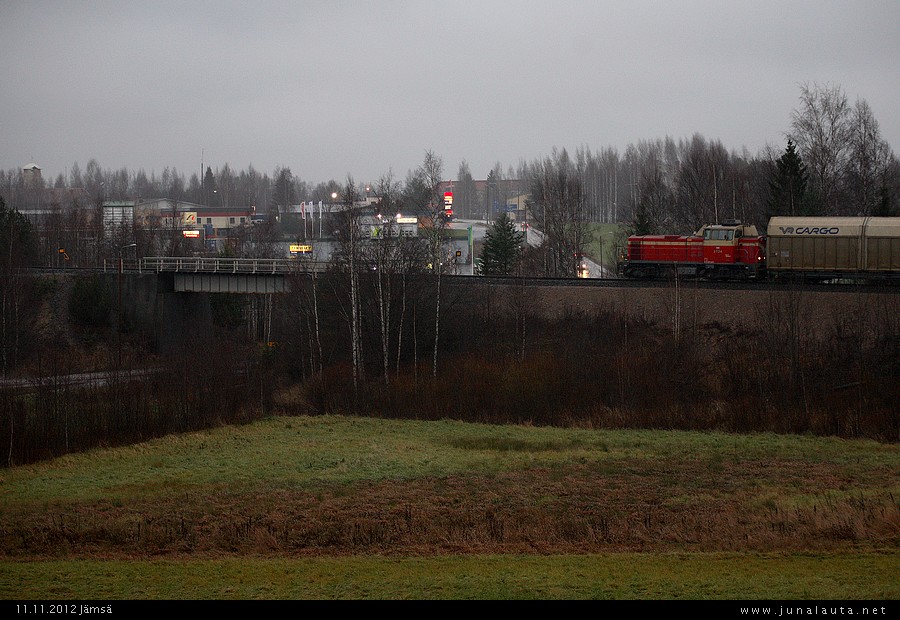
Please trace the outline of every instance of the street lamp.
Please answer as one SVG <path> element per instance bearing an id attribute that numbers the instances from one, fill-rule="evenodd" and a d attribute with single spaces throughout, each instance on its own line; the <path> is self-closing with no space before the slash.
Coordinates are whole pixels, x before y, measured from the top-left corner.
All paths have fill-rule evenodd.
<path id="1" fill-rule="evenodd" d="M 130 248 L 136 248 L 138 244 L 134 243 L 131 243 L 120 247 L 120 268 L 122 263 L 122 257 L 123 259 L 125 253 L 124 251 Z M 137 256 L 135 256 L 135 260 L 137 260 Z"/>

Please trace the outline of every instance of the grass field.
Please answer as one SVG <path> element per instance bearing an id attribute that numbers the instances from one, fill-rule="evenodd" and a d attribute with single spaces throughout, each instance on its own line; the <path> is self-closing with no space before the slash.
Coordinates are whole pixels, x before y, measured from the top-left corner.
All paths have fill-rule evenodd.
<path id="1" fill-rule="evenodd" d="M 80 560 L 15 563 L 3 563 L 2 599 L 25 600 L 87 600 L 356 599 L 567 599 L 874 600 L 897 600 L 897 560 L 894 554 L 861 553 L 803 554 L 645 554 L 625 553 L 554 556 L 514 555 L 407 557 L 230 558 L 209 560 L 88 561 Z"/>
<path id="2" fill-rule="evenodd" d="M 137 445 L 67 456 L 50 462 L 4 470 L 0 479 L 0 597 L 5 599 L 417 598 L 564 598 L 897 599 L 900 528 L 900 454 L 896 445 L 812 437 L 647 431 L 603 431 L 325 416 L 273 418 L 254 424 L 169 437 Z"/>

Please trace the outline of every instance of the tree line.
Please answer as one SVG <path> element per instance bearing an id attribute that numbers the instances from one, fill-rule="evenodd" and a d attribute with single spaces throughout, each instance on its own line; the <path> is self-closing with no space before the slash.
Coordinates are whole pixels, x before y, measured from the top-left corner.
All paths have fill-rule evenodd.
<path id="1" fill-rule="evenodd" d="M 804 189 L 799 212 L 828 215 L 897 214 L 900 191 L 900 164 L 882 134 L 871 106 L 861 97 L 853 103 L 838 85 L 802 84 L 798 105 L 791 113 L 790 128 L 785 133 L 788 148 L 770 146 L 755 155 L 728 149 L 721 141 L 698 134 L 677 140 L 670 137 L 638 141 L 623 149 L 579 147 L 571 154 L 562 148 L 543 158 L 506 167 L 497 161 L 478 188 L 467 160 L 460 162 L 454 182 L 454 208 L 463 217 L 495 219 L 495 207 L 526 194 L 536 195 L 534 184 L 548 174 L 563 175 L 578 187 L 576 215 L 590 222 L 639 222 L 642 228 L 654 231 L 691 232 L 704 223 L 733 218 L 760 225 L 771 215 L 797 209 L 783 193 L 785 182 Z M 263 212 L 273 206 L 330 200 L 344 185 L 338 181 L 310 182 L 281 165 L 270 174 L 252 167 L 238 171 L 227 164 L 188 174 L 171 167 L 157 172 L 104 169 L 92 158 L 83 169 L 77 164 L 42 184 L 56 188 L 81 188 L 83 201 L 165 198 L 221 207 L 255 205 Z M 34 188 L 28 187 L 21 170 L 0 171 L 0 193 L 10 208 L 21 208 L 34 201 Z M 416 204 L 429 190 L 419 168 L 409 171 L 399 188 L 399 203 Z M 803 167 L 786 179 L 782 159 L 797 156 Z M 370 182 L 359 184 L 359 188 L 375 186 Z"/>
<path id="2" fill-rule="evenodd" d="M 883 136 L 872 109 L 863 98 L 853 103 L 837 85 L 803 84 L 797 107 L 793 110 L 784 148 L 769 146 L 757 155 L 730 150 L 721 142 L 698 134 L 677 140 L 670 137 L 640 141 L 623 149 L 579 147 L 572 153 L 562 147 L 544 157 L 505 168 L 499 161 L 477 182 L 466 159 L 460 162 L 453 185 L 455 214 L 463 218 L 495 220 L 510 202 L 528 209 L 528 223 L 543 234 L 541 251 L 524 251 L 522 267 L 535 275 L 574 277 L 586 245 L 590 242 L 588 223 L 619 223 L 635 234 L 691 234 L 704 224 L 731 219 L 754 224 L 762 231 L 772 215 L 897 215 L 900 211 L 900 163 Z M 312 184 L 282 165 L 269 174 L 252 168 L 236 171 L 228 163 L 187 176 L 174 168 L 165 168 L 161 174 L 104 169 L 92 158 L 83 171 L 77 163 L 52 181 L 53 189 L 64 190 L 68 205 L 57 205 L 57 217 L 46 220 L 57 232 L 42 255 L 53 257 L 52 245 L 81 248 L 76 255 L 100 257 L 95 207 L 107 200 L 162 198 L 220 207 L 254 206 L 258 213 L 275 213 L 282 207 L 303 202 L 330 202 L 347 194 L 346 183 L 330 180 Z M 427 216 L 440 202 L 425 166 L 418 166 L 399 180 L 391 171 L 374 181 L 355 183 L 353 195 L 380 197 L 384 214 L 402 212 Z M 29 184 L 21 170 L 0 171 L 0 194 L 10 209 L 40 208 L 49 180 Z M 294 232 L 284 223 L 249 242 L 237 234 L 232 252 L 259 255 L 261 240 L 285 239 Z M 180 241 L 173 231 L 169 250 L 177 252 Z M 156 239 L 136 239 L 137 245 L 153 245 Z"/>

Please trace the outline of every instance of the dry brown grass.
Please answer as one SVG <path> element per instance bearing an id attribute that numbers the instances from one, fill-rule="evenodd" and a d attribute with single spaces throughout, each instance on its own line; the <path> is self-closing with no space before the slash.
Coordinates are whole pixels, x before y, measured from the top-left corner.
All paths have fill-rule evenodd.
<path id="1" fill-rule="evenodd" d="M 895 548 L 900 537 L 900 511 L 895 497 L 862 488 L 843 491 L 839 471 L 830 465 L 777 461 L 734 464 L 726 461 L 632 461 L 618 465 L 597 463 L 524 470 L 492 476 L 476 475 L 323 486 L 316 491 L 281 489 L 242 492 L 226 489 L 188 491 L 181 495 L 120 505 L 105 501 L 36 508 L 27 514 L 7 511 L 0 515 L 0 550 L 5 558 L 76 556 L 80 558 L 128 558 L 161 555 L 212 557 L 237 554 L 262 556 L 368 554 L 411 555 L 490 553 L 542 553 L 709 551 L 752 552 Z M 786 488 L 805 501 L 788 506 L 776 490 Z"/>

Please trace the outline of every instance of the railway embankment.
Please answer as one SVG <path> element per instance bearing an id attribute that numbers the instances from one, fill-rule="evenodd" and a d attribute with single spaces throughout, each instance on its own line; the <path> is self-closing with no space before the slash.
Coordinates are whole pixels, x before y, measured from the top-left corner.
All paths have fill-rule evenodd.
<path id="1" fill-rule="evenodd" d="M 562 318 L 569 314 L 591 314 L 599 310 L 640 320 L 664 325 L 676 320 L 685 328 L 713 324 L 724 326 L 733 331 L 753 331 L 766 328 L 773 320 L 791 320 L 819 335 L 826 335 L 828 330 L 849 320 L 862 319 L 867 315 L 900 317 L 900 291 L 896 287 L 882 288 L 843 286 L 786 284 L 781 286 L 739 287 L 730 286 L 719 288 L 707 284 L 688 281 L 677 283 L 655 283 L 645 286 L 636 286 L 630 282 L 600 286 L 587 286 L 580 284 L 546 286 L 537 281 L 480 284 L 464 279 L 453 284 L 457 287 L 477 290 L 480 296 L 490 298 L 490 303 L 498 307 L 522 307 L 526 314 L 548 319 Z"/>

